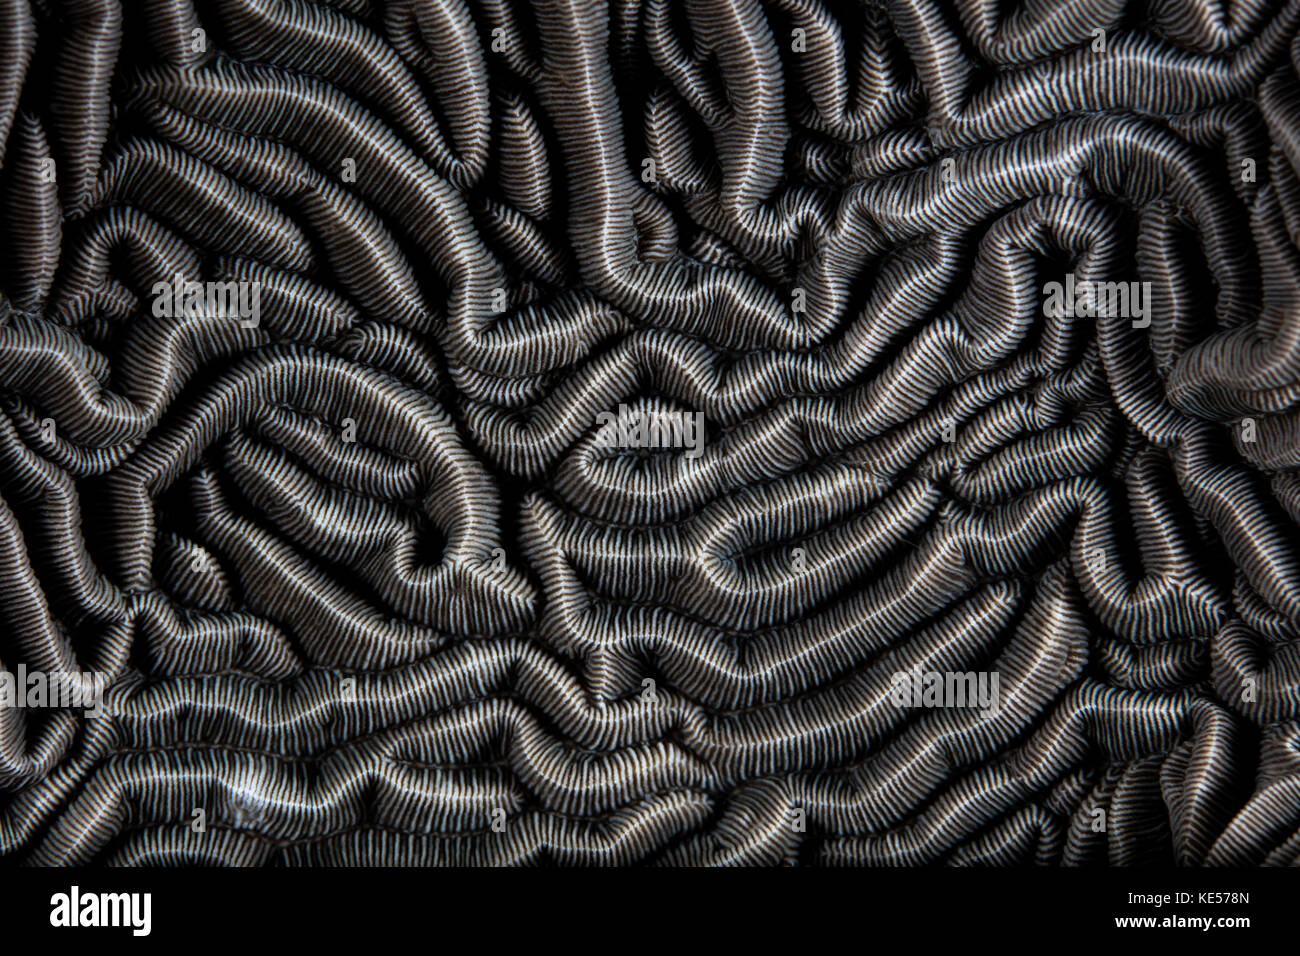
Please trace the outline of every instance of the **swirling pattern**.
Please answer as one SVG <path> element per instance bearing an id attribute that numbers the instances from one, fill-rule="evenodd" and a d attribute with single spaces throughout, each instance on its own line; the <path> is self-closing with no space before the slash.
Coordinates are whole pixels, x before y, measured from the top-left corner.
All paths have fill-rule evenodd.
<path id="1" fill-rule="evenodd" d="M 1258 865 L 1300 860 L 1300 0 L 954 0 L 0 0 L 0 289 L 0 664 L 107 688 L 102 716 L 67 707 L 0 707 L 0 858 L 26 864 L 491 864 Z M 900 671 L 996 676 L 998 707 L 901 708 L 891 695 Z M 648 420 L 703 416 L 696 448 L 612 446 L 601 420 L 628 412 Z M 1089 315 L 1044 304 L 1050 284 L 1139 283 L 1145 313 Z M 159 307 L 176 283 L 258 290 L 254 315 Z"/>

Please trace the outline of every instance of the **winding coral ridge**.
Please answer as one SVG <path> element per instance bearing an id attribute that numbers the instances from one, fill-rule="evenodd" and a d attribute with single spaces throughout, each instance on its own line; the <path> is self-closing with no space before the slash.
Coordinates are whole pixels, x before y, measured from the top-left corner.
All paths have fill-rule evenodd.
<path id="1" fill-rule="evenodd" d="M 1300 0 L 918 0 L 0 0 L 0 665 L 107 688 L 102 717 L 75 707 L 0 707 L 0 858 L 33 864 L 1300 864 Z M 995 673 L 999 707 L 900 707 L 890 694 L 896 673 Z M 620 411 L 704 416 L 699 448 L 610 447 L 598 422 Z M 1141 283 L 1150 321 L 1044 308 L 1049 284 Z M 159 308 L 158 283 L 257 288 L 258 317 Z"/>

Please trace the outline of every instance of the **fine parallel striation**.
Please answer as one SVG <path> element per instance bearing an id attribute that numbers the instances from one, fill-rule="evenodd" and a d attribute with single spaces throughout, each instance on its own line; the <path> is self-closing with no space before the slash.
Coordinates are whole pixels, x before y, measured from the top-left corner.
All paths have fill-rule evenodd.
<path id="1" fill-rule="evenodd" d="M 32 865 L 1296 865 L 1300 845 L 1300 0 L 1021 0 L 157 0 L 0 0 L 0 681 L 0 859 Z M 898 701 L 899 675 L 969 675 L 975 698 Z M 95 708 L 34 695 L 17 675 L 36 675 Z"/>

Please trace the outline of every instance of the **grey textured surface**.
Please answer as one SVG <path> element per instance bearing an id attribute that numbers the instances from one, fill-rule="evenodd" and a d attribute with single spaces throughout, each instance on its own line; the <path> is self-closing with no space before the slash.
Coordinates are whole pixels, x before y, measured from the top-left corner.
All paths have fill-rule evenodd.
<path id="1" fill-rule="evenodd" d="M 0 313 L 0 658 L 11 692 L 0 712 L 0 859 L 41 864 L 1290 864 L 1300 859 L 1300 78 L 1300 1 L 939 2 L 364 0 L 0 0 Z M 32 696 L 41 679 L 102 700 L 92 713 Z"/>

